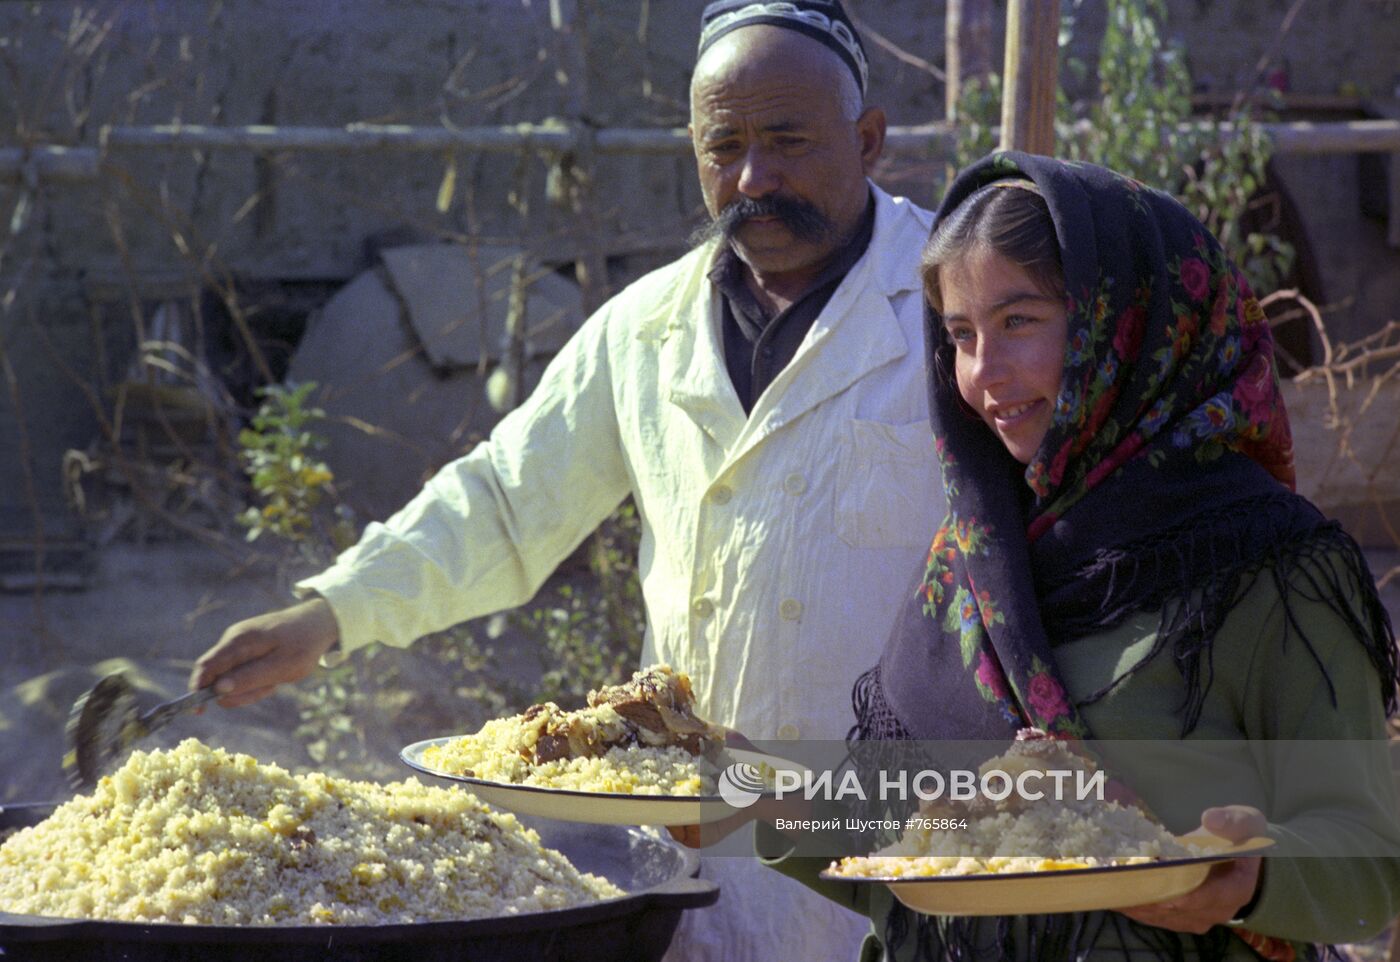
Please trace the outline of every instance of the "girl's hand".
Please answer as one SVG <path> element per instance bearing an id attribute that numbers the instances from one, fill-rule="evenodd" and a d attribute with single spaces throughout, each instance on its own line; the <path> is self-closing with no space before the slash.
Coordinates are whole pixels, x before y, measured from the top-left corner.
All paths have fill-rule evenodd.
<path id="1" fill-rule="evenodd" d="M 1175 931 L 1199 934 L 1237 917 L 1240 909 L 1253 899 L 1260 883 L 1261 859 L 1255 856 L 1237 858 L 1214 865 L 1204 882 L 1192 891 L 1169 900 L 1118 910 L 1130 918 L 1146 924 Z M 1261 811 L 1249 806 L 1236 805 L 1208 809 L 1202 814 L 1201 825 L 1208 832 L 1237 844 L 1267 833 L 1267 821 Z"/>

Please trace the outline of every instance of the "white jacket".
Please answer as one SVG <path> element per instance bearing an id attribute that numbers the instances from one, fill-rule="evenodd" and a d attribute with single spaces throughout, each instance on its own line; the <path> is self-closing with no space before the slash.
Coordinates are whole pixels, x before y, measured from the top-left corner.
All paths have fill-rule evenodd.
<path id="1" fill-rule="evenodd" d="M 795 355 L 746 417 L 730 382 L 722 354 L 717 293 L 706 276 L 714 248 L 701 248 L 635 282 L 595 313 L 552 361 L 537 389 L 470 454 L 444 467 L 411 502 L 384 524 L 374 524 L 329 570 L 297 586 L 323 594 L 335 611 L 346 652 L 375 640 L 401 646 L 428 632 L 526 602 L 562 560 L 631 492 L 642 516 L 640 570 L 649 623 L 642 662 L 665 662 L 691 675 L 700 714 L 757 738 L 841 739 L 853 721 L 848 694 L 857 675 L 874 663 L 944 509 L 928 420 L 918 256 L 932 224 L 930 213 L 872 187 L 877 203 L 872 243 L 832 296 Z"/>

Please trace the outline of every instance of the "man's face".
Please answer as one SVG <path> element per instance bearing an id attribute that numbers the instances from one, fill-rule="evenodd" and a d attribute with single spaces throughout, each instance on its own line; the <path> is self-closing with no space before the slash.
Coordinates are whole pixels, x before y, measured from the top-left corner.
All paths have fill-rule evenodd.
<path id="1" fill-rule="evenodd" d="M 866 173 L 883 144 L 884 118 L 878 110 L 867 111 L 857 122 L 844 117 L 835 73 L 845 68 L 815 42 L 787 31 L 750 27 L 724 38 L 702 58 L 692 89 L 692 133 L 702 191 L 709 214 L 723 223 L 734 221 L 728 237 L 738 256 L 761 278 L 818 270 L 852 234 L 867 203 Z"/>

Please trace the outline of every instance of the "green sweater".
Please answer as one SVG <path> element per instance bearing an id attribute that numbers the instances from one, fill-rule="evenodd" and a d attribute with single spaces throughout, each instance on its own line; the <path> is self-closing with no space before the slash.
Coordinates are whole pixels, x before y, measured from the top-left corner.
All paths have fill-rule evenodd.
<path id="1" fill-rule="evenodd" d="M 1286 632 L 1287 613 L 1272 576 L 1257 577 L 1221 627 L 1212 647 L 1213 680 L 1191 740 L 1375 740 L 1376 751 L 1385 754 L 1386 723 L 1377 672 L 1338 614 L 1294 590 L 1289 605 L 1297 630 Z M 1180 833 L 1196 827 L 1203 809 L 1224 804 L 1251 804 L 1271 813 L 1270 835 L 1294 852 L 1400 852 L 1395 784 L 1387 763 L 1354 767 L 1308 779 L 1274 771 L 1262 751 L 1260 766 L 1235 767 L 1192 782 L 1182 790 L 1152 794 L 1141 788 L 1149 805 L 1169 828 Z M 1152 659 L 1093 704 L 1081 701 L 1139 663 L 1152 646 L 1159 619 L 1155 613 L 1132 618 L 1111 631 L 1062 644 L 1055 649 L 1060 674 L 1115 773 L 1131 786 L 1148 786 L 1153 780 L 1143 752 L 1102 742 L 1133 739 L 1178 740 L 1186 685 L 1168 653 Z M 1400 910 L 1400 858 L 1379 856 L 1267 858 L 1258 899 L 1243 923 L 1249 930 L 1302 943 L 1345 943 L 1376 935 Z M 816 877 L 829 860 L 778 857 L 767 863 L 873 920 L 874 930 L 862 949 L 862 962 L 883 957 L 879 937 L 893 897 L 885 886 L 824 882 Z M 1142 946 L 1121 946 L 1109 927 L 1089 957 L 1122 959 L 1125 947 L 1144 960 L 1152 955 Z M 759 851 L 783 851 L 783 843 L 767 826 L 759 826 Z M 1258 958 L 1237 939 L 1230 958 Z M 913 957 L 914 946 L 906 942 L 897 956 Z M 1310 655 L 1299 634 L 1309 640 L 1319 660 Z M 1292 579 L 1295 585 L 1306 580 L 1306 571 Z"/>

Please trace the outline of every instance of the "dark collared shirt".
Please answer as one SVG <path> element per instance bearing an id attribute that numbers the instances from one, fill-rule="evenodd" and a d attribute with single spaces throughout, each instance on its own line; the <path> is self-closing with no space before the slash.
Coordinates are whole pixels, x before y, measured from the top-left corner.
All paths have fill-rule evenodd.
<path id="1" fill-rule="evenodd" d="M 720 293 L 723 344 L 727 369 L 741 404 L 749 414 L 760 395 L 792 359 L 810 328 L 848 272 L 864 254 L 872 237 L 875 215 L 875 205 L 873 195 L 852 238 L 820 273 L 806 292 L 784 310 L 769 315 L 748 289 L 744 277 L 745 266 L 728 244 L 721 249 L 708 276 Z"/>

